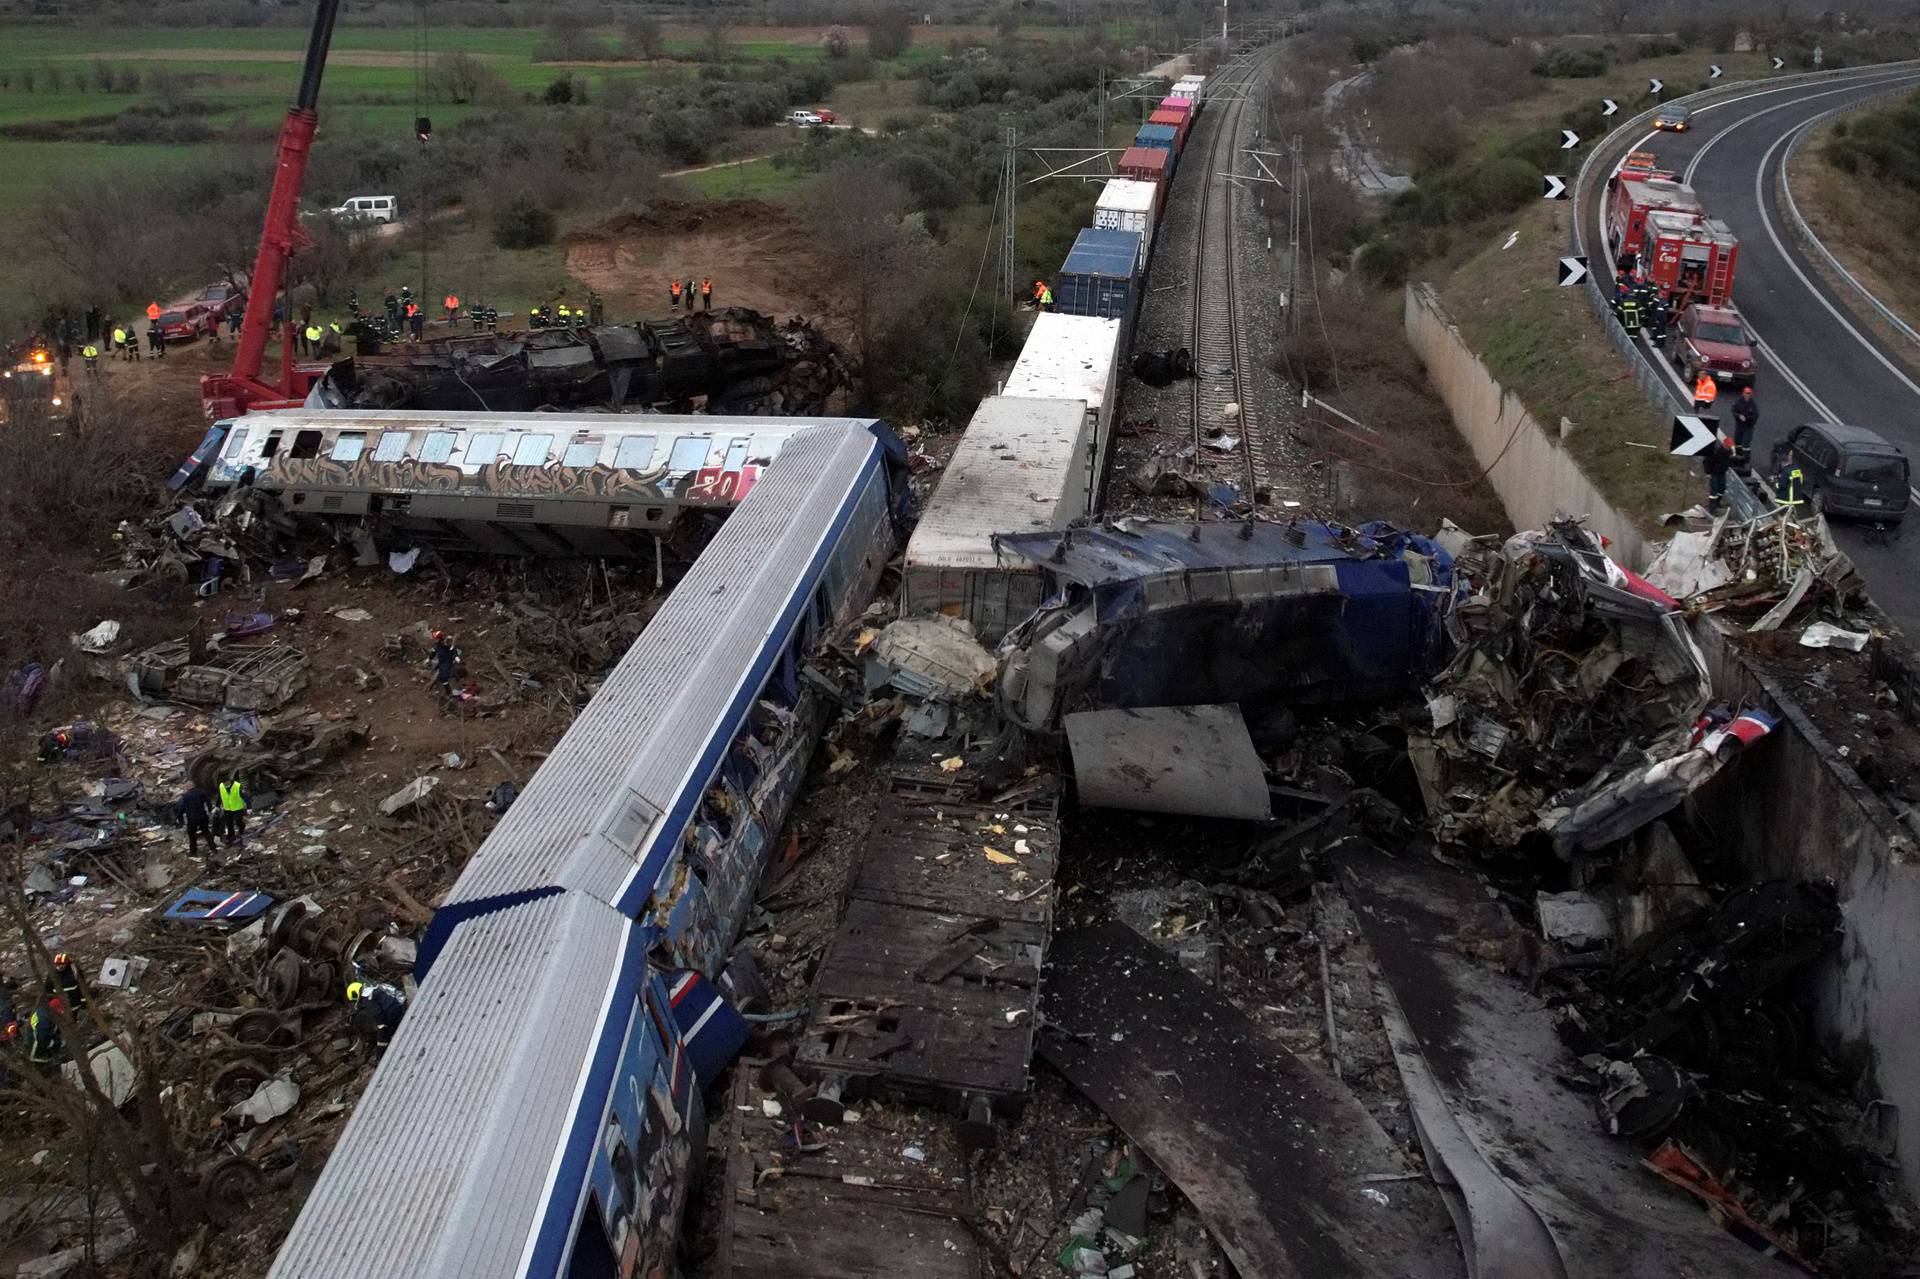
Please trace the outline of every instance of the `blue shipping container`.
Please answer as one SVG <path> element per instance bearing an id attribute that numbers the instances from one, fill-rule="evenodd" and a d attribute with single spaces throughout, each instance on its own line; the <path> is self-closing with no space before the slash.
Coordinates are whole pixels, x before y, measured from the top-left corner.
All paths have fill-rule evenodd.
<path id="1" fill-rule="evenodd" d="M 1137 132 L 1134 145 L 1165 150 L 1177 154 L 1178 145 L 1178 131 L 1175 126 L 1162 124 L 1148 124 L 1142 126 Z"/>
<path id="2" fill-rule="evenodd" d="M 1142 236 L 1137 232 L 1112 229 L 1089 228 L 1081 230 L 1053 285 L 1056 310 L 1067 314 L 1131 320 L 1138 289 Z"/>

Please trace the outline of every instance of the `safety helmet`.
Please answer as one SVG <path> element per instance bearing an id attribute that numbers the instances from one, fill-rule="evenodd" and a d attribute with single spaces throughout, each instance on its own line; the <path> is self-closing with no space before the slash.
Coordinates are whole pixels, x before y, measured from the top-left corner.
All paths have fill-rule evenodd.
<path id="1" fill-rule="evenodd" d="M 364 983 L 358 979 L 349 983 L 346 988 L 345 997 L 348 1002 L 355 1002 L 360 996 L 364 988 Z"/>
<path id="2" fill-rule="evenodd" d="M 53 961 L 56 966 L 65 966 L 69 961 L 69 956 L 65 951 L 54 954 Z"/>
<path id="3" fill-rule="evenodd" d="M 446 638 L 446 633 L 442 630 L 433 630 L 430 637 L 437 642 Z"/>

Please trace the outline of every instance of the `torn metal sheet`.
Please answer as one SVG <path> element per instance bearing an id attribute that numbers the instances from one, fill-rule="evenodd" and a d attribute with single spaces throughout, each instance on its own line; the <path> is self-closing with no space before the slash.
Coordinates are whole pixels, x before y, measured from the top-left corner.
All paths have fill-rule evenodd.
<path id="1" fill-rule="evenodd" d="M 1551 831 L 1556 851 L 1563 856 L 1597 849 L 1623 838 L 1676 808 L 1686 797 L 1717 774 L 1729 758 L 1769 734 L 1778 721 L 1772 714 L 1753 708 L 1730 717 L 1723 708 L 1698 720 L 1686 747 L 1665 758 L 1630 770 L 1592 791 L 1569 812 L 1559 811 L 1542 815 L 1541 826 Z"/>
<path id="2" fill-rule="evenodd" d="M 1041 1052 L 1070 1082 L 1105 1112 L 1195 1206 L 1239 1273 L 1264 1279 L 1319 1279 L 1323 1276 L 1439 1277 L 1463 1275 L 1463 1262 L 1438 1195 L 1420 1181 L 1396 1182 L 1384 1191 L 1366 1178 L 1406 1167 L 1398 1149 L 1350 1093 L 1279 1046 L 1264 1030 L 1166 953 L 1123 924 L 1110 923 L 1063 934 L 1054 941 L 1047 970 L 1045 1010 L 1057 1032 L 1042 1036 Z"/>
<path id="3" fill-rule="evenodd" d="M 1139 708 L 1081 712 L 1067 715 L 1063 722 L 1071 750 L 1079 802 L 1085 806 L 1263 821 L 1273 816 L 1264 770 L 1238 705 L 1221 705 Z"/>
<path id="4" fill-rule="evenodd" d="M 995 668 L 993 656 L 979 642 L 970 623 L 943 614 L 897 619 L 877 634 L 867 655 L 872 678 L 916 697 L 934 697 L 953 700 L 984 692 L 990 686 Z"/>
<path id="5" fill-rule="evenodd" d="M 1097 528 L 998 535 L 995 549 L 1043 568 L 1061 594 L 1003 640 L 999 692 L 1003 711 L 1030 731 L 1056 731 L 1063 714 L 1081 709 L 1274 701 L 1345 701 L 1399 693 L 1437 668 L 1445 653 L 1444 621 L 1454 597 L 1453 559 L 1432 542 L 1379 523 L 1352 529 L 1313 522 L 1211 521 L 1194 524 L 1125 520 Z"/>
<path id="6" fill-rule="evenodd" d="M 1332 854 L 1359 922 L 1422 1060 L 1451 1117 L 1479 1155 L 1547 1226 L 1569 1279 L 1669 1279 L 1682 1274 L 1722 1276 L 1778 1276 L 1777 1263 L 1740 1245 L 1684 1201 L 1652 1194 L 1635 1149 L 1600 1132 L 1589 1099 L 1560 1081 L 1578 1068 L 1556 1035 L 1550 1011 L 1519 982 L 1474 956 L 1504 952 L 1519 945 L 1516 927 L 1473 877 L 1425 860 L 1395 859 L 1354 841 Z"/>
<path id="7" fill-rule="evenodd" d="M 1535 903 L 1542 934 L 1546 939 L 1568 950 L 1581 951 L 1611 945 L 1616 936 L 1616 926 L 1612 910 L 1606 902 L 1593 894 L 1581 892 L 1549 893 L 1536 893 Z"/>

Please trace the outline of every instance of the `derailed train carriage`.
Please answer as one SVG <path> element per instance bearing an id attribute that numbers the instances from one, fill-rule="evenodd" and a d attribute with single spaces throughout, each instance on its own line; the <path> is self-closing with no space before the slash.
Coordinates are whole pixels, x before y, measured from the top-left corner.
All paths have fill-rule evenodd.
<path id="1" fill-rule="evenodd" d="M 379 543 L 429 544 L 519 555 L 588 555 L 693 558 L 726 512 L 739 505 L 796 434 L 837 419 L 602 414 L 358 412 L 297 409 L 254 413 L 213 427 L 205 444 L 205 486 L 214 490 L 246 485 L 270 492 L 296 523 L 362 525 Z"/>
<path id="2" fill-rule="evenodd" d="M 722 978 L 770 845 L 799 785 L 828 708 L 799 672 L 811 650 L 864 607 L 894 549 L 903 495 L 903 450 L 879 422 L 839 421 L 796 433 L 567 732 L 471 860 L 432 922 L 420 952 L 420 991 L 276 1260 L 270 1279 L 468 1279 L 653 1275 L 666 1272 L 704 1136 L 701 1088 L 725 1061 L 713 1048 L 730 1015 L 714 984 Z"/>

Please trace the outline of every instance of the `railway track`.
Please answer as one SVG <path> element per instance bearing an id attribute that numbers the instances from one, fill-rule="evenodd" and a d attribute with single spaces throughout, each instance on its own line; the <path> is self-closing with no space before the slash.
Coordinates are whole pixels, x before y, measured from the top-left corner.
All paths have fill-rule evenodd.
<path id="1" fill-rule="evenodd" d="M 1224 94 L 1214 97 L 1212 109 L 1220 113 L 1205 152 L 1191 274 L 1192 302 L 1187 345 L 1194 358 L 1191 404 L 1193 474 L 1202 491 L 1196 499 L 1196 520 L 1228 510 L 1215 496 L 1223 484 L 1232 487 L 1238 500 L 1251 505 L 1268 480 L 1254 409 L 1245 395 L 1251 375 L 1258 376 L 1249 359 L 1236 279 L 1238 253 L 1234 237 L 1235 187 L 1225 176 L 1237 151 L 1243 114 L 1270 59 L 1258 55 L 1229 70 Z"/>

